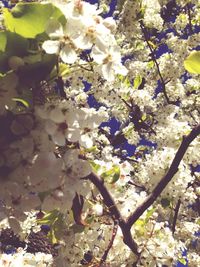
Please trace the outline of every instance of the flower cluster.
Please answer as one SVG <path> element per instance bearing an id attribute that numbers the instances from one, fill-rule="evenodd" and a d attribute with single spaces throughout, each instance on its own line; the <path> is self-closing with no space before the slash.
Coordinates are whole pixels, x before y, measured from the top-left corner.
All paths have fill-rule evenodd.
<path id="1" fill-rule="evenodd" d="M 45 31 L 51 39 L 44 42 L 42 46 L 46 53 L 53 54 L 59 54 L 62 61 L 68 64 L 72 64 L 78 62 L 83 65 L 88 62 L 79 59 L 82 51 L 91 50 L 91 56 L 95 64 L 94 68 L 108 81 L 113 81 L 116 74 L 127 75 L 127 70 L 121 63 L 121 58 L 120 49 L 115 39 L 113 34 L 116 28 L 116 24 L 113 18 L 102 19 L 99 15 L 100 11 L 95 6 L 81 0 L 73 0 L 63 5 L 57 5 L 61 8 L 67 22 L 63 25 L 59 22 L 53 19 L 49 21 Z"/>
<path id="2" fill-rule="evenodd" d="M 3 9 L 0 37 L 0 210 L 0 265 L 7 267 L 16 266 L 67 267 L 90 266 L 129 267 L 164 266 L 172 267 L 179 262 L 195 267 L 200 266 L 199 243 L 199 199 L 200 191 L 199 166 L 200 139 L 199 135 L 200 111 L 200 99 L 199 95 L 200 79 L 199 74 L 186 71 L 184 62 L 192 50 L 199 50 L 199 21 L 200 13 L 199 4 L 194 0 L 163 0 L 117 1 L 112 19 L 108 0 L 100 0 L 95 5 L 83 0 L 45 0 L 35 2 L 18 4 L 11 10 Z M 191 67 L 198 71 L 198 53 Z M 183 250 L 187 250 L 187 257 L 182 256 Z"/>

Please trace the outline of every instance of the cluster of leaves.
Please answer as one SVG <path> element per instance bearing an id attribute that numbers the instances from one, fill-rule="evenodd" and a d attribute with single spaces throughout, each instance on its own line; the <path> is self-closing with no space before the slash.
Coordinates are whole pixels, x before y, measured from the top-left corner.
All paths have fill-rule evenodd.
<path id="1" fill-rule="evenodd" d="M 29 99 L 34 96 L 30 96 L 31 92 L 29 91 L 29 96 L 27 99 L 27 90 L 31 88 L 36 88 L 42 80 L 50 81 L 59 75 L 66 75 L 68 67 L 62 63 L 59 69 L 58 62 L 58 56 L 47 54 L 42 50 L 41 45 L 48 37 L 45 31 L 46 25 L 50 18 L 56 19 L 61 23 L 65 23 L 65 18 L 60 9 L 49 3 L 43 4 L 34 2 L 32 3 L 19 3 L 11 9 L 5 8 L 3 10 L 4 29 L 0 31 L 0 75 L 2 79 L 11 72 L 13 72 L 17 75 L 18 79 L 17 91 L 20 93 L 20 98 L 17 94 L 15 101 L 19 101 L 26 106 L 30 105 L 32 101 Z"/>

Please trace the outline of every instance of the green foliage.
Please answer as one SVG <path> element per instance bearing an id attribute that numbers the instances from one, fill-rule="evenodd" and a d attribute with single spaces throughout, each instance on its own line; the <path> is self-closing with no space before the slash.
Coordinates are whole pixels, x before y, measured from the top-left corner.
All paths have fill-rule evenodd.
<path id="1" fill-rule="evenodd" d="M 61 19 L 62 18 L 63 20 L 63 15 L 61 11 L 56 7 L 51 4 L 31 3 L 19 3 L 11 10 L 5 8 L 3 11 L 4 22 L 6 27 L 9 31 L 17 33 L 26 38 L 35 38 L 36 36 L 45 32 L 45 28 L 49 18 Z"/>
<path id="2" fill-rule="evenodd" d="M 17 34 L 13 32 L 5 31 L 6 32 L 1 32 L 0 38 L 0 42 L 4 40 L 4 47 L 5 45 L 4 49 L 2 44 L 0 44 L 0 45 L 3 49 L 4 50 L 0 51 L 0 72 L 2 73 L 6 73 L 10 68 L 8 62 L 9 58 L 12 56 L 17 56 L 22 57 L 26 55 L 28 55 L 28 40 Z M 6 39 L 6 45 L 5 42 L 5 37 Z"/>
<path id="3" fill-rule="evenodd" d="M 40 81 L 47 79 L 48 74 L 49 75 L 53 68 L 55 66 L 57 61 L 57 57 L 55 55 L 51 55 L 46 54 L 42 55 L 41 56 L 41 61 L 38 61 L 37 57 L 35 58 L 36 60 L 32 64 L 28 64 L 21 67 L 19 69 L 17 72 L 19 79 L 21 84 L 28 87 L 37 85 Z"/>
<path id="4" fill-rule="evenodd" d="M 101 165 L 99 164 L 94 163 L 96 162 L 91 161 L 90 160 L 90 164 L 94 172 L 97 173 L 98 171 L 99 169 L 100 171 Z"/>
<path id="5" fill-rule="evenodd" d="M 184 66 L 187 71 L 193 74 L 200 74 L 200 51 L 192 51 L 189 56 L 188 56 L 184 62 Z"/>
<path id="6" fill-rule="evenodd" d="M 135 225 L 135 230 L 136 230 L 138 235 L 140 236 L 144 235 L 146 231 L 145 227 L 149 221 L 155 210 L 155 208 L 151 208 L 153 209 L 149 209 L 146 214 L 146 217 L 143 219 L 139 219 L 135 222 L 134 227 Z"/>
<path id="7" fill-rule="evenodd" d="M 12 98 L 12 100 L 18 102 L 22 104 L 27 108 L 29 108 L 30 105 L 29 104 L 27 101 L 21 98 Z"/>
<path id="8" fill-rule="evenodd" d="M 58 76 L 61 77 L 66 77 L 68 73 L 69 74 L 70 73 L 70 69 L 68 65 L 63 63 L 61 63 L 58 65 L 58 69 L 57 66 L 54 66 L 54 67 L 51 72 L 50 75 L 50 80 L 52 80 L 58 77 Z"/>
<path id="9" fill-rule="evenodd" d="M 113 184 L 118 181 L 118 180 L 120 177 L 120 170 L 119 166 L 115 165 L 114 164 L 113 168 L 110 169 L 102 173 L 101 176 L 105 181 L 111 184 Z"/>
<path id="10" fill-rule="evenodd" d="M 7 39 L 6 33 L 2 31 L 1 33 L 0 31 L 0 51 L 3 52 L 4 52 L 6 47 Z"/>
<path id="11" fill-rule="evenodd" d="M 133 84 L 134 89 L 138 89 L 142 82 L 142 76 L 138 75 L 137 75 L 134 80 L 134 86 Z"/>
<path id="12" fill-rule="evenodd" d="M 181 258 L 180 260 L 179 258 L 179 262 L 183 265 L 187 265 L 187 262 L 185 258 Z"/>
<path id="13" fill-rule="evenodd" d="M 45 225 L 49 225 L 50 227 L 50 231 L 48 234 L 48 236 L 53 244 L 56 244 L 61 238 L 63 234 L 64 229 L 66 228 L 66 224 L 64 219 L 64 215 L 62 213 L 55 209 L 47 213 L 46 214 L 42 219 L 38 219 L 37 222 L 38 224 Z"/>
<path id="14" fill-rule="evenodd" d="M 111 184 L 113 184 L 118 181 L 118 180 L 120 177 L 120 169 L 118 165 L 113 165 L 113 167 L 111 169 L 104 171 L 105 167 L 102 168 L 102 166 L 92 161 L 90 161 L 90 163 L 94 173 L 98 173 L 100 171 L 101 175 L 100 173 L 101 178 L 105 180 L 107 182 Z"/>

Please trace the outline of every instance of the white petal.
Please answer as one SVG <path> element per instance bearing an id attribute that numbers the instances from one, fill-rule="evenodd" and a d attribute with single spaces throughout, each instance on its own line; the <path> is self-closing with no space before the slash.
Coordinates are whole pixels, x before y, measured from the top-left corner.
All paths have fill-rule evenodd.
<path id="1" fill-rule="evenodd" d="M 96 63 L 101 64 L 102 64 L 104 59 L 106 58 L 107 54 L 103 51 L 99 49 L 96 47 L 95 46 L 92 50 L 91 55 Z"/>
<path id="2" fill-rule="evenodd" d="M 73 40 L 74 44 L 78 47 L 76 48 L 84 49 L 82 50 L 87 49 L 91 49 L 93 42 L 92 44 L 92 39 L 87 37 L 86 35 L 84 36 L 82 35 L 77 38 L 78 39 Z"/>
<path id="3" fill-rule="evenodd" d="M 57 54 L 59 51 L 60 42 L 58 41 L 46 40 L 48 41 L 46 41 L 42 44 L 42 48 L 44 49 L 47 54 Z"/>
<path id="4" fill-rule="evenodd" d="M 117 74 L 122 74 L 120 75 L 126 76 L 128 72 L 128 71 L 125 66 L 124 67 L 121 63 L 119 64 L 113 66 L 113 67 L 115 71 Z"/>
<path id="5" fill-rule="evenodd" d="M 56 132 L 57 128 L 57 126 L 53 121 L 49 120 L 47 120 L 45 124 L 45 129 L 48 134 L 52 135 Z"/>
<path id="6" fill-rule="evenodd" d="M 81 136 L 80 134 L 80 130 L 78 129 L 69 128 L 67 132 L 66 136 L 68 140 L 68 141 L 72 142 L 76 142 L 79 141 L 79 140 Z"/>
<path id="7" fill-rule="evenodd" d="M 79 142 L 81 146 L 84 146 L 86 148 L 91 148 L 93 146 L 93 142 L 91 138 L 92 137 L 90 137 L 87 135 L 82 135 Z"/>
<path id="8" fill-rule="evenodd" d="M 107 63 L 109 64 L 104 64 L 102 67 L 102 72 L 104 79 L 107 79 L 105 80 L 112 82 L 110 81 L 114 81 L 115 77 L 115 74 L 114 76 L 115 72 L 114 71 L 112 62 Z"/>
<path id="9" fill-rule="evenodd" d="M 66 142 L 65 137 L 62 132 L 57 131 L 52 137 L 53 142 L 58 145 L 60 146 L 64 146 Z"/>
<path id="10" fill-rule="evenodd" d="M 50 111 L 49 118 L 53 121 L 57 123 L 60 123 L 65 121 L 65 117 L 61 110 L 59 109 L 54 109 Z"/>
<path id="11" fill-rule="evenodd" d="M 74 49 L 71 48 L 70 45 L 65 45 L 60 52 L 60 56 L 63 62 L 70 64 L 73 64 L 77 59 L 77 55 Z"/>
<path id="12" fill-rule="evenodd" d="M 59 38 L 63 36 L 63 30 L 62 26 L 58 21 L 54 19 L 50 19 L 46 26 L 46 33 L 52 38 Z"/>
<path id="13" fill-rule="evenodd" d="M 117 26 L 116 25 L 116 21 L 111 17 L 106 17 L 108 18 L 104 19 L 103 23 L 106 27 L 112 31 L 115 31 Z"/>

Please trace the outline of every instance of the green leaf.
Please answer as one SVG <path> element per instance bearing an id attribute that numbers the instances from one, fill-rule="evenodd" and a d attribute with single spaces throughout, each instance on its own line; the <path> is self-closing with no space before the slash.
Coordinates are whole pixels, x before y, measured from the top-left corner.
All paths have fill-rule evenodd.
<path id="1" fill-rule="evenodd" d="M 152 60 L 147 63 L 147 67 L 150 69 L 154 67 L 155 64 L 153 60 Z"/>
<path id="2" fill-rule="evenodd" d="M 42 60 L 38 62 L 36 60 L 36 62 L 32 64 L 28 64 L 21 67 L 17 70 L 17 74 L 19 77 L 21 85 L 22 84 L 25 86 L 29 87 L 31 86 L 35 87 L 38 83 L 39 82 L 46 79 L 46 78 L 50 73 L 55 65 L 56 65 L 57 59 L 56 55 L 51 55 L 45 54 L 42 58 Z"/>
<path id="3" fill-rule="evenodd" d="M 59 239 L 61 239 L 63 235 L 63 231 L 65 230 L 67 226 L 66 224 L 64 215 L 62 213 L 55 209 L 47 213 L 42 219 L 38 219 L 37 222 L 39 224 L 45 225 L 49 225 L 50 227 L 50 231 L 48 235 L 48 236 L 50 240 L 53 244 L 57 243 Z"/>
<path id="4" fill-rule="evenodd" d="M 37 222 L 39 224 L 45 224 L 49 225 L 53 224 L 55 220 L 58 216 L 59 215 L 59 211 L 55 209 L 56 210 L 49 211 L 51 212 L 46 213 L 42 219 L 38 219 Z"/>
<path id="5" fill-rule="evenodd" d="M 99 169 L 100 171 L 101 165 L 94 163 L 96 162 L 90 161 L 90 165 L 91 165 L 93 171 L 96 173 L 98 172 Z"/>
<path id="6" fill-rule="evenodd" d="M 57 66 L 54 67 L 49 76 L 49 80 L 52 80 L 58 77 L 58 76 L 62 77 L 66 77 L 68 73 L 69 74 L 70 73 L 70 69 L 68 65 L 63 63 L 60 63 L 58 67 L 58 74 L 57 71 Z"/>
<path id="7" fill-rule="evenodd" d="M 112 184 L 116 182 L 117 182 L 117 181 L 120 177 L 120 170 L 119 166 L 115 165 L 114 166 L 114 167 L 109 170 L 102 173 L 101 176 L 101 177 L 109 183 Z"/>
<path id="8" fill-rule="evenodd" d="M 25 107 L 29 108 L 29 104 L 26 100 L 19 98 L 12 98 L 13 101 L 19 102 L 25 106 Z"/>
<path id="9" fill-rule="evenodd" d="M 55 6 L 51 4 L 46 4 L 38 3 L 34 2 L 36 3 L 18 3 L 14 8 L 10 10 L 6 8 L 3 9 L 3 13 L 4 21 L 6 27 L 9 31 L 18 33 L 19 34 L 24 37 L 29 38 L 34 38 L 39 34 L 45 32 L 45 28 L 48 21 L 50 17 L 57 19 L 58 19 L 63 16 L 62 12 L 56 7 Z"/>
<path id="10" fill-rule="evenodd" d="M 139 75 L 137 75 L 134 80 L 134 86 L 133 84 L 134 89 L 138 89 L 139 85 L 140 86 L 142 82 L 142 77 Z"/>
<path id="11" fill-rule="evenodd" d="M 6 32 L 2 32 L 4 31 L 0 32 L 0 51 L 4 52 L 6 47 L 7 41 L 7 39 Z"/>
<path id="12" fill-rule="evenodd" d="M 182 258 L 178 260 L 180 261 L 179 262 L 184 265 L 188 264 L 187 263 L 186 259 Z"/>
<path id="13" fill-rule="evenodd" d="M 36 53 L 38 54 L 30 55 L 29 55 L 23 58 L 23 61 L 28 64 L 32 64 L 42 61 L 42 57 L 41 53 Z"/>
<path id="14" fill-rule="evenodd" d="M 58 241 L 62 238 L 63 234 L 64 229 L 65 231 L 66 225 L 66 224 L 64 220 L 64 215 L 61 213 L 59 213 L 57 217 L 54 221 L 54 222 L 51 227 L 50 234 L 49 232 L 49 237 L 52 243 L 54 244 L 58 243 Z"/>
<path id="15" fill-rule="evenodd" d="M 147 223 L 153 214 L 155 210 L 155 208 L 151 208 L 153 209 L 148 210 L 146 215 L 145 222 L 146 223 Z"/>
<path id="16" fill-rule="evenodd" d="M 195 74 L 200 74 L 200 51 L 192 51 L 189 56 L 188 56 L 184 62 L 184 66 L 186 70 L 190 73 Z"/>
<path id="17" fill-rule="evenodd" d="M 4 52 L 1 52 L 0 50 L 0 72 L 5 73 L 9 70 L 10 70 L 10 68 L 8 64 L 8 59 L 12 56 L 17 56 L 22 57 L 27 55 L 28 54 L 27 49 L 28 51 L 28 40 L 19 35 L 18 34 L 7 31 L 4 32 L 4 33 L 6 37 L 6 46 Z M 0 45 L 1 47 L 1 43 Z"/>

